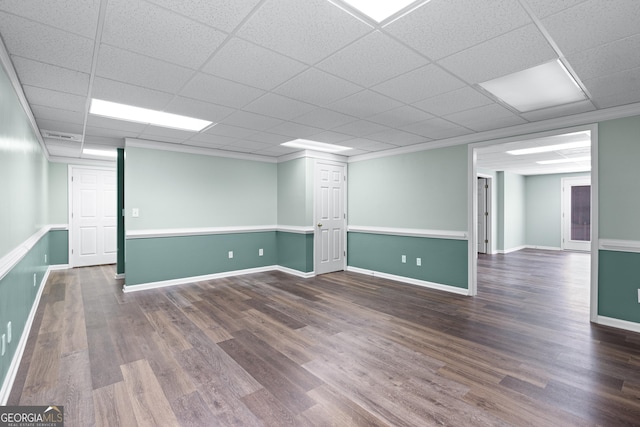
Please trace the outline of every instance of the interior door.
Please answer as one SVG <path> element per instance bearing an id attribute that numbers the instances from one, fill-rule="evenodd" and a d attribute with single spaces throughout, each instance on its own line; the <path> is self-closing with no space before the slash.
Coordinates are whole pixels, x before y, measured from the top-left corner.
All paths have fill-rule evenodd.
<path id="1" fill-rule="evenodd" d="M 115 170 L 81 168 L 73 166 L 71 176 L 72 181 L 71 240 L 71 258 L 73 267 L 108 264 L 115 263 L 117 254 L 117 226 L 116 222 L 117 206 L 117 193 L 116 174 Z"/>
<path id="2" fill-rule="evenodd" d="M 330 272 L 344 270 L 346 251 L 345 243 L 346 225 L 346 209 L 345 196 L 346 168 L 345 164 L 340 164 L 317 162 L 315 168 L 315 217 L 316 221 L 314 261 L 316 274 L 322 274 Z"/>
<path id="3" fill-rule="evenodd" d="M 488 179 L 479 177 L 477 180 L 478 202 L 478 209 L 477 218 L 478 228 L 477 226 L 478 234 L 477 239 L 478 247 L 477 249 L 478 253 L 487 253 L 488 239 L 488 205 L 487 201 Z"/>
<path id="4" fill-rule="evenodd" d="M 563 195 L 563 219 L 563 249 L 569 250 L 590 251 L 591 241 L 591 182 L 590 177 L 577 177 L 575 178 L 564 178 L 562 181 L 563 187 L 562 191 Z"/>

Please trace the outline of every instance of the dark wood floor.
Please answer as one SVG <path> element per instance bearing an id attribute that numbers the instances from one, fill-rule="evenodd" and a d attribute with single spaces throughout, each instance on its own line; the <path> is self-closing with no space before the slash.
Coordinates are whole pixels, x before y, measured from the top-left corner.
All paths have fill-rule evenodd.
<path id="1" fill-rule="evenodd" d="M 615 426 L 640 425 L 640 335 L 591 325 L 588 314 L 589 257 L 585 254 L 524 250 L 510 255 L 482 256 L 479 262 L 479 297 L 469 298 L 351 273 L 334 273 L 307 280 L 275 272 L 202 282 L 169 288 L 124 294 L 111 266 L 75 269 L 53 273 L 47 282 L 9 404 L 64 404 L 68 426 L 202 425 L 341 426 L 355 425 L 548 426 L 596 425 Z"/>

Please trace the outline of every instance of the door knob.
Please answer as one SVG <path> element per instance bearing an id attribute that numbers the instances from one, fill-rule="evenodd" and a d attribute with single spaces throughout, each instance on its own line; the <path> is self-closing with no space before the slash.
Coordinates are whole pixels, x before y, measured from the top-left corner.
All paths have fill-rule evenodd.
<path id="1" fill-rule="evenodd" d="M 322 227 L 323 224 L 322 223 L 318 223 L 317 225 L 318 227 Z"/>

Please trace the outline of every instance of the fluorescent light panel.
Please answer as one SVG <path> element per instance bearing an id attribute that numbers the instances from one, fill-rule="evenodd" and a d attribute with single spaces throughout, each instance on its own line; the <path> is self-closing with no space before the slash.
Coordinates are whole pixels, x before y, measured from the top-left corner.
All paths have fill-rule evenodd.
<path id="1" fill-rule="evenodd" d="M 586 99 L 586 96 L 573 78 L 558 59 L 550 62 L 502 77 L 491 80 L 480 84 L 483 88 L 507 104 L 522 112 L 526 112 L 575 102 Z"/>
<path id="2" fill-rule="evenodd" d="M 582 157 L 568 158 L 538 161 L 535 163 L 543 165 L 556 164 L 568 163 L 575 162 L 579 162 L 590 161 L 592 157 L 588 156 L 585 156 L 587 157 Z"/>
<path id="3" fill-rule="evenodd" d="M 116 119 L 129 121 L 176 129 L 198 132 L 212 124 L 212 122 L 204 120 L 138 107 L 93 98 L 91 103 L 90 112 L 92 114 Z"/>
<path id="4" fill-rule="evenodd" d="M 377 22 L 381 22 L 403 9 L 416 1 L 414 0 L 342 0 L 347 4 L 373 19 Z"/>
<path id="5" fill-rule="evenodd" d="M 561 144 L 544 146 L 528 148 L 524 149 L 512 150 L 506 152 L 507 154 L 514 155 L 523 155 L 540 153 L 556 151 L 567 149 L 572 149 L 579 148 L 590 147 L 592 141 L 578 141 L 574 142 Z"/>
<path id="6" fill-rule="evenodd" d="M 113 158 L 117 157 L 117 152 L 114 150 L 106 150 L 92 149 L 87 148 L 83 149 L 82 153 L 86 155 L 105 157 L 109 157 Z"/>
<path id="7" fill-rule="evenodd" d="M 309 140 L 301 139 L 298 139 L 287 142 L 281 144 L 282 146 L 298 148 L 314 150 L 333 153 L 349 150 L 352 148 L 348 147 L 325 143 Z"/>

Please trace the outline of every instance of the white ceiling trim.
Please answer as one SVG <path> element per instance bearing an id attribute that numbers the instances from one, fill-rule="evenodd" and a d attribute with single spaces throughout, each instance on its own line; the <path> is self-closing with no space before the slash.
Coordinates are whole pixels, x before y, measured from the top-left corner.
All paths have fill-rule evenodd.
<path id="1" fill-rule="evenodd" d="M 340 162 L 347 162 L 348 157 L 334 154 L 321 152 L 310 150 L 305 150 L 281 156 L 277 158 L 279 164 L 281 163 L 301 158 L 310 158 L 322 160 L 328 160 Z"/>
<path id="2" fill-rule="evenodd" d="M 350 163 L 434 149 L 458 145 L 486 142 L 490 145 L 496 144 L 496 140 L 501 140 L 507 138 L 530 139 L 531 134 L 549 131 L 551 135 L 556 130 L 572 127 L 591 125 L 598 122 L 640 115 L 640 102 L 601 110 L 591 111 L 570 116 L 551 119 L 483 132 L 445 139 L 388 150 L 349 157 L 348 162 Z"/>

